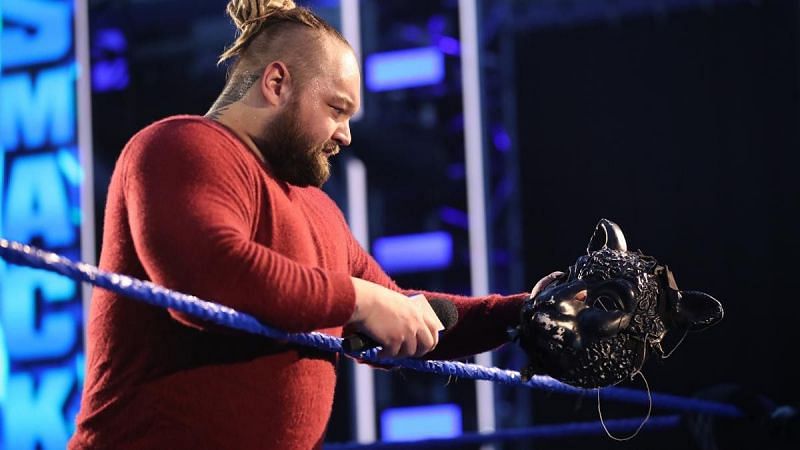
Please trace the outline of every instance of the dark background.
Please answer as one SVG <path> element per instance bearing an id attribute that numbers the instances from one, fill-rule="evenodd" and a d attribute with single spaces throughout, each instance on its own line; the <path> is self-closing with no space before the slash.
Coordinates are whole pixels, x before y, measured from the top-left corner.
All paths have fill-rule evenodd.
<path id="1" fill-rule="evenodd" d="M 649 362 L 644 372 L 652 390 L 690 396 L 724 383 L 734 383 L 751 397 L 764 396 L 779 404 L 800 404 L 796 344 L 798 336 L 797 261 L 800 246 L 795 219 L 800 192 L 798 184 L 800 101 L 798 26 L 800 14 L 797 0 L 677 3 L 698 5 L 658 13 L 614 15 L 616 2 L 588 2 L 608 6 L 609 15 L 590 20 L 565 14 L 549 22 L 536 15 L 527 24 L 517 12 L 538 2 L 510 1 L 512 12 L 494 24 L 515 48 L 486 64 L 505 69 L 513 83 L 498 84 L 513 101 L 511 179 L 518 206 L 504 218 L 521 232 L 507 243 L 505 265 L 494 264 L 494 290 L 506 293 L 526 291 L 544 274 L 569 266 L 583 251 L 596 222 L 603 217 L 616 221 L 625 231 L 629 245 L 671 266 L 681 288 L 708 291 L 724 304 L 726 319 L 708 331 L 690 335 L 669 360 Z M 214 58 L 234 34 L 223 15 L 224 2 L 193 2 L 140 0 L 120 2 L 92 1 L 92 31 L 114 26 L 125 32 L 130 83 L 126 89 L 93 95 L 97 218 L 102 217 L 106 188 L 114 162 L 127 139 L 140 128 L 164 116 L 180 113 L 204 114 L 224 83 L 224 69 L 213 66 Z M 404 210 L 442 198 L 459 197 L 446 191 L 439 172 L 460 140 L 436 131 L 450 126 L 451 120 L 441 114 L 434 126 L 421 127 L 402 117 L 417 117 L 421 97 L 437 98 L 440 110 L 449 111 L 454 101 L 444 89 L 365 99 L 366 120 L 353 128 L 353 153 L 366 161 L 370 170 L 381 175 L 370 195 L 384 219 L 371 217 L 373 234 L 392 228 L 406 232 L 418 230 L 420 221 L 403 223 Z M 499 402 L 500 426 L 597 419 L 596 400 L 497 386 Z M 507 447 L 512 448 L 688 448 L 688 433 L 681 431 L 643 434 L 627 444 L 604 438 L 570 439 Z M 738 422 L 731 429 L 719 424 L 721 448 L 779 448 L 751 422 Z M 388 8 L 376 33 L 392 34 L 387 17 L 407 21 L 432 12 L 403 2 L 363 2 Z M 421 274 L 401 279 L 422 286 L 460 288 L 450 272 L 444 276 Z M 642 416 L 646 407 L 603 403 L 605 417 Z M 348 418 L 333 416 L 331 440 L 349 440 Z M 407 193 L 409 177 L 422 184 L 430 177 L 429 192 L 424 198 Z M 407 397 L 389 395 L 395 404 L 427 395 L 409 382 Z M 517 370 L 521 360 L 518 350 L 506 348 L 500 357 Z M 377 106 L 399 118 L 394 126 L 374 114 Z M 508 239 L 508 228 L 494 228 L 495 243 Z M 386 50 L 365 35 L 365 49 Z M 497 89 L 487 89 L 487 106 L 498 99 Z M 346 396 L 337 393 L 338 408 L 347 409 Z M 436 7 L 453 10 L 455 1 L 441 1 Z M 94 60 L 114 57 L 95 50 Z M 517 278 L 502 276 L 513 269 L 522 274 Z M 426 157 L 425 146 L 442 147 Z M 429 219 L 423 222 L 434 229 L 442 225 Z M 390 176 L 391 169 L 402 169 L 402 176 Z M 484 74 L 487 85 L 498 81 Z M 641 389 L 641 379 L 629 385 Z"/>
<path id="2" fill-rule="evenodd" d="M 520 34 L 518 66 L 520 106 L 520 141 L 527 143 L 519 161 L 527 175 L 522 183 L 528 280 L 552 268 L 568 266 L 583 250 L 594 225 L 601 216 L 616 221 L 626 233 L 630 248 L 639 249 L 670 265 L 681 288 L 703 290 L 717 297 L 726 308 L 726 318 L 715 328 L 691 336 L 674 356 L 650 376 L 672 389 L 691 390 L 723 379 L 745 382 L 769 395 L 798 401 L 797 369 L 788 364 L 798 354 L 793 344 L 797 339 L 796 260 L 800 246 L 796 216 L 800 194 L 798 183 L 798 57 L 797 10 L 793 2 L 775 2 L 760 8 L 746 6 L 710 13 L 700 11 L 674 16 L 662 24 L 651 20 L 627 20 L 616 27 L 590 26 L 570 30 Z"/>
<path id="3" fill-rule="evenodd" d="M 672 357 L 661 364 L 650 363 L 645 372 L 654 390 L 685 395 L 722 383 L 733 383 L 781 402 L 798 404 L 798 348 L 797 256 L 800 248 L 796 218 L 800 196 L 798 177 L 798 15 L 797 2 L 777 1 L 671 15 L 668 20 L 647 19 L 621 20 L 617 26 L 596 25 L 518 34 L 517 64 L 521 152 L 519 165 L 526 174 L 521 185 L 524 209 L 526 271 L 530 280 L 554 267 L 566 267 L 583 251 L 594 223 L 603 216 L 617 222 L 626 233 L 629 245 L 670 265 L 681 288 L 706 291 L 724 303 L 726 318 L 707 332 L 690 335 Z M 758 443 L 743 440 L 740 449 Z"/>

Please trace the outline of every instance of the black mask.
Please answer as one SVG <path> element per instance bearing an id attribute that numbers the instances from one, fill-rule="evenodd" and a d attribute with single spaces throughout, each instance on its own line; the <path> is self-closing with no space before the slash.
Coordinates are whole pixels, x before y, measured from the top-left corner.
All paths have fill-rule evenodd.
<path id="1" fill-rule="evenodd" d="M 668 333 L 702 330 L 718 322 L 723 316 L 722 306 L 716 299 L 702 292 L 679 290 L 668 267 L 658 264 L 654 258 L 627 249 L 625 238 L 619 226 L 604 218 L 598 223 L 586 251 L 566 273 L 524 304 L 521 313 L 521 322 L 516 334 L 521 346 L 529 356 L 529 366 L 522 371 L 523 379 L 535 374 L 545 374 L 574 386 L 592 388 L 615 384 L 639 371 L 648 357 L 655 353 L 664 357 L 662 342 Z M 587 289 L 586 300 L 575 300 L 575 294 Z"/>

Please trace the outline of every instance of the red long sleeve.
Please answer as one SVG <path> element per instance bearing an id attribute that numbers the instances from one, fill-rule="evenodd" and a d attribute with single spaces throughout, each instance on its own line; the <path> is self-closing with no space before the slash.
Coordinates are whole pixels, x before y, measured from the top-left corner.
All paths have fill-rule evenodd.
<path id="1" fill-rule="evenodd" d="M 346 229 L 330 230 L 327 224 L 336 210 L 329 200 L 319 202 L 329 210 L 307 211 L 320 195 L 310 190 L 282 185 L 267 176 L 250 152 L 233 150 L 236 144 L 221 130 L 199 121 L 190 121 L 179 127 L 167 125 L 157 126 L 128 146 L 122 158 L 122 182 L 135 249 L 148 274 L 155 283 L 233 307 L 287 331 L 307 331 L 343 325 L 353 313 L 355 295 L 346 265 L 325 264 L 336 257 L 335 251 L 318 253 L 319 242 L 335 238 Z M 196 319 L 181 315 L 184 321 L 196 323 Z"/>
<path id="2" fill-rule="evenodd" d="M 385 273 L 374 259 L 362 249 L 355 239 L 350 239 L 351 267 L 354 276 L 373 282 L 408 295 L 414 293 L 423 294 L 429 299 L 436 298 L 450 301 L 455 305 L 458 312 L 458 321 L 443 337 L 434 351 L 424 356 L 428 359 L 456 359 L 477 354 L 494 349 L 508 342 L 508 329 L 519 325 L 521 304 L 528 297 L 529 293 L 522 293 L 505 296 L 496 294 L 480 297 L 468 297 L 430 291 L 402 289 Z"/>
<path id="3" fill-rule="evenodd" d="M 108 190 L 100 268 L 144 279 L 246 312 L 273 326 L 290 331 L 318 330 L 338 336 L 353 310 L 355 295 L 350 278 L 346 237 L 349 233 L 335 204 L 319 189 L 292 186 L 276 181 L 242 141 L 220 124 L 198 117 L 174 117 L 152 124 L 132 138 L 118 161 Z M 69 449 L 108 448 L 148 449 L 157 448 L 232 449 L 252 448 L 304 450 L 321 446 L 333 400 L 336 358 L 333 354 L 289 346 L 257 336 L 221 331 L 187 316 L 177 314 L 95 288 L 88 318 L 86 375 L 76 431 L 69 443 Z"/>
<path id="4" fill-rule="evenodd" d="M 202 117 L 180 116 L 153 123 L 131 139 L 117 163 L 108 192 L 100 264 L 103 270 L 126 274 L 232 307 L 286 331 L 319 331 L 338 336 L 354 310 L 355 294 L 350 277 L 359 277 L 400 290 L 354 240 L 337 206 L 320 189 L 291 186 L 275 179 L 269 171 L 229 129 Z M 190 317 L 138 302 L 101 289 L 94 289 L 87 325 L 87 356 L 84 388 L 76 430 L 68 448 L 308 449 L 321 447 L 332 406 L 335 380 L 335 355 L 275 342 L 259 336 L 225 332 Z M 430 294 L 453 300 L 459 311 L 460 321 L 431 357 L 457 357 L 490 349 L 505 342 L 504 330 L 517 322 L 520 296 L 469 298 Z"/>

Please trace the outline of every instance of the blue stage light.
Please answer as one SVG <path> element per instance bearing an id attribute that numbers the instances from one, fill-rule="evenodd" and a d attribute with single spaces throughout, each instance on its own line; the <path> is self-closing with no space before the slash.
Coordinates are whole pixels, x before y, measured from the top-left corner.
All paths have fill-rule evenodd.
<path id="1" fill-rule="evenodd" d="M 509 135 L 503 127 L 499 126 L 493 130 L 493 142 L 495 147 L 498 151 L 505 152 L 509 151 L 511 147 L 511 139 Z"/>
<path id="2" fill-rule="evenodd" d="M 73 146 L 59 149 L 56 153 L 57 164 L 61 173 L 69 184 L 79 187 L 84 177 L 84 172 L 76 156 L 77 152 Z"/>
<path id="3" fill-rule="evenodd" d="M 440 269 L 448 267 L 452 263 L 453 249 L 453 244 L 451 235 L 445 232 L 432 232 L 428 233 L 394 236 L 376 239 L 372 247 L 374 256 L 387 273 L 393 274 Z"/>
<path id="4" fill-rule="evenodd" d="M 0 408 L 2 408 L 6 395 L 7 386 L 9 375 L 9 359 L 5 339 L 5 333 L 0 322 Z M 1 272 L 0 276 L 2 276 Z"/>
<path id="5" fill-rule="evenodd" d="M 437 44 L 438 48 L 445 54 L 455 56 L 459 56 L 461 52 L 460 46 L 460 42 L 458 39 L 448 36 L 443 36 L 438 39 Z"/>
<path id="6" fill-rule="evenodd" d="M 0 80 L 0 236 L 24 242 L 31 242 L 73 257 L 80 253 L 82 242 L 80 193 L 90 183 L 80 165 L 78 141 L 78 65 L 73 48 L 76 27 L 84 33 L 87 29 L 76 24 L 74 8 L 86 8 L 85 0 L 0 0 L 2 76 Z M 79 284 L 60 276 L 0 262 L 0 449 L 65 448 L 72 430 L 82 388 L 74 361 L 82 358 L 83 323 Z"/>
<path id="7" fill-rule="evenodd" d="M 381 415 L 381 435 L 384 442 L 402 441 L 435 438 L 453 438 L 462 434 L 462 415 L 460 407 L 454 403 L 422 406 L 385 409 Z"/>
<path id="8" fill-rule="evenodd" d="M 93 54 L 98 57 L 102 57 L 102 52 L 107 52 L 115 54 L 121 54 L 127 51 L 128 48 L 127 39 L 121 29 L 115 28 L 107 28 L 96 31 L 94 38 Z"/>
<path id="9" fill-rule="evenodd" d="M 123 32 L 116 28 L 109 28 L 96 31 L 93 41 L 92 52 L 94 60 L 92 67 L 92 84 L 94 92 L 104 92 L 125 90 L 128 86 L 130 79 L 128 68 L 128 62 L 125 56 L 128 48 L 127 40 Z"/>
<path id="10" fill-rule="evenodd" d="M 369 90 L 376 92 L 438 84 L 442 82 L 445 74 L 444 55 L 437 47 L 425 47 L 421 48 L 370 54 L 366 59 L 366 85 Z"/>
<path id="11" fill-rule="evenodd" d="M 5 333 L 0 321 L 0 408 L 2 408 L 5 399 L 7 387 L 7 382 L 9 374 L 9 361 L 5 341 Z M 4 173 L 5 169 L 5 150 L 3 146 L 2 140 L 0 140 L 0 236 L 3 236 L 3 229 L 2 206 L 4 195 L 4 185 L 3 181 L 5 177 Z M 3 36 L 3 2 L 0 2 L 0 36 Z M 2 79 L 3 58 L 2 45 L 2 41 L 0 38 L 0 79 Z M 4 279 L 5 267 L 5 261 L 0 261 L 0 280 Z"/>
<path id="12" fill-rule="evenodd" d="M 464 229 L 468 229 L 469 225 L 468 220 L 469 222 L 468 214 L 461 210 L 448 206 L 440 207 L 439 214 L 440 219 L 446 224 Z"/>
<path id="13" fill-rule="evenodd" d="M 125 58 L 120 57 L 115 59 L 96 62 L 92 68 L 92 83 L 94 92 L 102 93 L 100 92 L 120 91 L 125 89 L 129 86 L 130 79 L 128 71 L 128 64 Z"/>

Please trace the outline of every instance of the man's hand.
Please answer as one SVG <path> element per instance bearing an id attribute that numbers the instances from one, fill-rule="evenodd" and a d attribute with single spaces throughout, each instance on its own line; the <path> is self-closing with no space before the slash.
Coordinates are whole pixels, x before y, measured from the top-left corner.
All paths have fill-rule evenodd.
<path id="1" fill-rule="evenodd" d="M 409 297 L 371 282 L 351 277 L 356 293 L 356 301 L 355 310 L 348 323 L 357 331 L 367 335 L 383 346 L 378 357 L 387 358 L 421 356 L 433 350 L 438 343 L 439 333 L 444 327 L 422 294 Z"/>
<path id="2" fill-rule="evenodd" d="M 563 275 L 565 273 L 560 271 L 555 271 L 539 280 L 532 289 L 530 294 L 530 298 L 534 298 L 543 290 L 549 285 Z"/>

